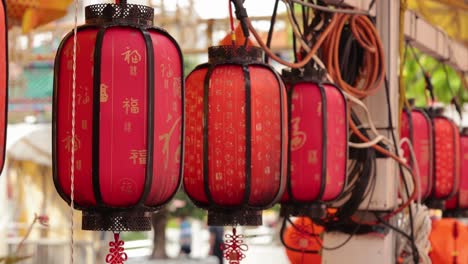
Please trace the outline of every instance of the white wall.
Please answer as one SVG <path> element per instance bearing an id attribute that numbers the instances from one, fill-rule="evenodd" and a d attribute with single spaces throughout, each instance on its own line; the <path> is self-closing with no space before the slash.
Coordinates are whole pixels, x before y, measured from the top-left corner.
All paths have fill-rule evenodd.
<path id="1" fill-rule="evenodd" d="M 5 256 L 7 252 L 7 245 L 6 241 L 7 235 L 7 225 L 9 216 L 7 208 L 7 186 L 5 169 L 1 176 L 0 177 L 0 256 Z"/>

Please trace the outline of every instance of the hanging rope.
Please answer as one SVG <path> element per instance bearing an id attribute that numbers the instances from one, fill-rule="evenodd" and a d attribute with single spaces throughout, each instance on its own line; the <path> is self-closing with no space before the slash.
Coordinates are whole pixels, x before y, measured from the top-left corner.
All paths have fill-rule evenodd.
<path id="1" fill-rule="evenodd" d="M 70 241 L 70 248 L 71 252 L 70 259 L 70 263 L 74 264 L 74 177 L 75 169 L 74 171 L 75 161 L 75 145 L 76 137 L 75 133 L 76 95 L 76 74 L 77 40 L 77 36 L 78 4 L 78 0 L 75 0 L 74 28 L 73 45 L 73 63 L 72 90 L 72 116 L 71 120 L 72 128 L 71 134 L 72 138 L 71 143 L 71 159 L 70 182 L 70 230 L 71 234 Z"/>

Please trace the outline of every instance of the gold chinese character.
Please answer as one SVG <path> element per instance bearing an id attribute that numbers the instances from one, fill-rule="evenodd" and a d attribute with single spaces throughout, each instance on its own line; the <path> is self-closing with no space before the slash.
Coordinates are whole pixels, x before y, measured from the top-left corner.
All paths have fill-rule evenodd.
<path id="1" fill-rule="evenodd" d="M 128 133 L 132 132 L 132 123 L 130 122 L 125 122 L 124 125 L 124 131 Z"/>
<path id="2" fill-rule="evenodd" d="M 76 168 L 77 170 L 81 170 L 82 168 L 82 161 L 80 160 L 76 160 Z"/>
<path id="3" fill-rule="evenodd" d="M 131 98 L 130 101 L 130 112 L 133 114 L 138 114 L 139 112 L 139 108 L 138 99 Z"/>
<path id="4" fill-rule="evenodd" d="M 87 120 L 82 120 L 81 122 L 81 126 L 83 130 L 87 130 L 88 126 L 87 125 Z"/>
<path id="5" fill-rule="evenodd" d="M 160 65 L 162 77 L 168 78 L 172 78 L 174 75 L 174 71 L 172 67 L 172 64 L 166 64 L 168 65 L 162 64 Z"/>
<path id="6" fill-rule="evenodd" d="M 301 148 L 305 144 L 307 137 L 306 133 L 302 131 L 299 130 L 299 126 L 300 122 L 301 121 L 299 117 L 295 118 L 294 117 L 291 121 L 292 125 L 292 131 L 291 146 L 291 150 L 297 150 Z"/>
<path id="7" fill-rule="evenodd" d="M 146 160 L 147 154 L 146 150 L 140 150 L 132 149 L 130 152 L 130 154 L 129 159 L 133 161 L 131 162 L 135 165 L 137 164 L 142 165 L 146 164 Z"/>
<path id="8" fill-rule="evenodd" d="M 130 68 L 130 75 L 135 76 L 137 76 L 137 66 L 135 65 L 131 65 Z"/>
<path id="9" fill-rule="evenodd" d="M 308 163 L 311 164 L 316 164 L 317 162 L 317 152 L 316 150 L 312 150 L 308 152 Z"/>
<path id="10" fill-rule="evenodd" d="M 130 100 L 127 98 L 125 98 L 123 102 L 122 108 L 123 107 L 125 111 L 125 114 L 128 114 L 129 113 L 130 105 Z"/>
<path id="11" fill-rule="evenodd" d="M 169 148 L 170 140 L 174 132 L 177 125 L 181 120 L 180 116 L 174 123 L 170 130 L 166 133 L 159 136 L 159 140 L 163 141 L 164 142 L 162 150 L 163 155 L 165 156 L 164 161 L 164 168 L 167 169 L 168 167 L 169 157 L 170 153 L 169 152 Z"/>
<path id="12" fill-rule="evenodd" d="M 317 110 L 317 115 L 320 116 L 322 115 L 322 103 L 320 103 L 322 102 L 318 103 L 317 108 L 316 112 Z"/>
<path id="13" fill-rule="evenodd" d="M 166 119 L 166 123 L 169 123 L 172 119 L 172 115 L 169 113 Z"/>
<path id="14" fill-rule="evenodd" d="M 107 85 L 102 83 L 100 86 L 100 102 L 106 102 L 108 101 L 108 97 L 109 97 L 107 93 L 108 86 Z"/>
<path id="15" fill-rule="evenodd" d="M 175 97 L 180 98 L 181 98 L 181 85 L 182 87 L 181 77 L 174 77 L 173 82 L 173 93 Z"/>
<path id="16" fill-rule="evenodd" d="M 80 143 L 81 143 L 78 137 L 75 134 L 74 141 L 71 135 L 67 135 L 62 141 L 65 145 L 65 149 L 69 152 L 71 152 L 72 146 L 73 144 L 73 150 L 76 151 L 80 148 Z"/>
<path id="17" fill-rule="evenodd" d="M 146 164 L 147 152 L 147 150 L 139 150 L 138 155 L 139 153 L 139 157 L 138 160 L 140 165 L 142 165 Z"/>
<path id="18" fill-rule="evenodd" d="M 138 150 L 133 150 L 133 148 L 130 152 L 130 156 L 129 159 L 131 159 L 134 165 L 135 164 L 136 164 L 138 157 L 139 157 Z"/>
<path id="19" fill-rule="evenodd" d="M 80 93 L 77 94 L 77 105 L 85 105 L 89 103 L 90 101 L 90 97 L 88 93 L 88 88 L 86 87 L 80 87 L 83 91 L 84 89 L 84 94 Z"/>
<path id="20" fill-rule="evenodd" d="M 68 71 L 72 71 L 73 67 L 73 60 L 71 59 L 70 58 L 67 62 L 67 69 Z"/>
<path id="21" fill-rule="evenodd" d="M 122 104 L 122 106 L 124 109 L 126 114 L 132 113 L 133 114 L 138 114 L 139 112 L 139 100 L 134 98 L 125 98 Z"/>
<path id="22" fill-rule="evenodd" d="M 129 64 L 136 64 L 140 62 L 142 58 L 138 51 L 135 49 L 136 50 L 132 50 L 128 47 L 127 46 L 127 50 L 120 55 L 123 55 L 124 57 L 124 61 L 128 63 Z"/>

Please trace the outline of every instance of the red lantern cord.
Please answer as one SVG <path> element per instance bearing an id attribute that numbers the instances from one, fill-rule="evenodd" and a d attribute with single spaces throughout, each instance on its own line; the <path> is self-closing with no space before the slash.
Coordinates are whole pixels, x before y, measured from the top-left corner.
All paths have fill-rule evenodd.
<path id="1" fill-rule="evenodd" d="M 234 233 L 232 234 L 226 234 L 225 237 L 226 238 L 225 243 L 221 245 L 221 249 L 224 253 L 223 255 L 225 259 L 229 261 L 228 263 L 231 264 L 239 264 L 241 260 L 242 260 L 246 257 L 244 253 L 242 253 L 248 250 L 248 248 L 247 244 L 244 244 L 242 238 L 245 236 L 241 234 L 239 236 L 237 233 L 236 228 L 233 228 L 232 232 Z"/>
<path id="2" fill-rule="evenodd" d="M 234 21 L 232 7 L 231 0 L 228 0 L 229 8 L 230 25 L 231 31 L 231 36 L 232 44 L 235 45 L 236 39 L 235 32 Z"/>
<path id="3" fill-rule="evenodd" d="M 120 240 L 120 236 L 119 233 L 114 233 L 114 241 L 109 242 L 110 250 L 109 248 L 109 253 L 106 257 L 106 263 L 113 264 L 123 264 L 128 258 L 127 254 L 124 251 L 124 241 Z"/>

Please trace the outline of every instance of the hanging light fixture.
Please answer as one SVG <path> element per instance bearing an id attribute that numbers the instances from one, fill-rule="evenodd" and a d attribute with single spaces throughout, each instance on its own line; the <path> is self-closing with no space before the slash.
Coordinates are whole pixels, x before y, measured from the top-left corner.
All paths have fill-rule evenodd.
<path id="1" fill-rule="evenodd" d="M 468 128 L 465 127 L 462 131 L 460 135 L 460 187 L 458 192 L 456 196 L 446 202 L 446 208 L 448 212 L 453 213 L 457 216 L 461 215 L 466 216 L 468 212 Z"/>
<path id="2" fill-rule="evenodd" d="M 406 138 L 411 142 L 417 163 L 415 164 L 411 156 L 410 150 L 408 144 L 403 144 L 402 147 L 407 164 L 415 171 L 416 167 L 418 168 L 421 190 L 421 199 L 424 200 L 430 195 L 433 185 L 433 172 L 434 174 L 433 165 L 433 133 L 431 120 L 428 115 L 424 110 L 413 107 L 410 109 L 405 108 L 401 116 L 400 138 Z"/>
<path id="3" fill-rule="evenodd" d="M 147 230 L 151 228 L 150 212 L 154 211 L 170 201 L 178 189 L 181 180 L 183 129 L 183 65 L 181 52 L 175 40 L 164 30 L 153 27 L 154 9 L 149 7 L 118 1 L 118 4 L 99 4 L 87 6 L 85 10 L 86 24 L 77 29 L 75 46 L 73 31 L 66 36 L 58 49 L 55 64 L 53 118 L 53 177 L 58 194 L 69 203 L 73 197 L 75 208 L 83 211 L 82 228 L 86 230 L 128 231 Z M 76 92 L 74 88 L 73 52 L 76 46 Z M 70 170 L 74 173 L 74 184 L 71 184 Z"/>
<path id="4" fill-rule="evenodd" d="M 430 206 L 441 207 L 440 201 L 446 200 L 455 195 L 459 188 L 460 170 L 460 137 L 458 128 L 453 121 L 442 115 L 443 109 L 431 109 L 431 117 L 434 137 L 434 145 L 433 158 L 434 162 L 433 183 L 432 191 L 430 196 L 431 202 L 436 202 Z"/>
<path id="5" fill-rule="evenodd" d="M 280 206 L 284 215 L 298 215 L 309 216 L 314 212 L 312 208 L 316 205 L 335 200 L 341 195 L 346 184 L 348 149 L 348 135 L 347 102 L 341 90 L 333 84 L 318 82 L 311 69 L 307 68 L 303 70 L 297 70 L 283 71 L 283 78 L 288 88 L 289 124 L 289 158 L 287 187 Z"/>
<path id="6" fill-rule="evenodd" d="M 200 207 L 208 210 L 208 225 L 261 225 L 261 210 L 272 206 L 282 196 L 285 182 L 287 135 L 286 122 L 286 95 L 282 81 L 271 67 L 262 62 L 263 51 L 257 47 L 232 45 L 209 47 L 209 62 L 199 66 L 186 78 L 186 133 L 184 167 L 184 188 L 189 197 Z"/>
<path id="7" fill-rule="evenodd" d="M 7 115 L 8 99 L 8 42 L 7 31 L 8 33 L 7 24 L 6 5 L 4 0 L 0 1 L 0 173 L 2 172 L 5 160 L 6 133 L 7 121 L 8 113 Z"/>

